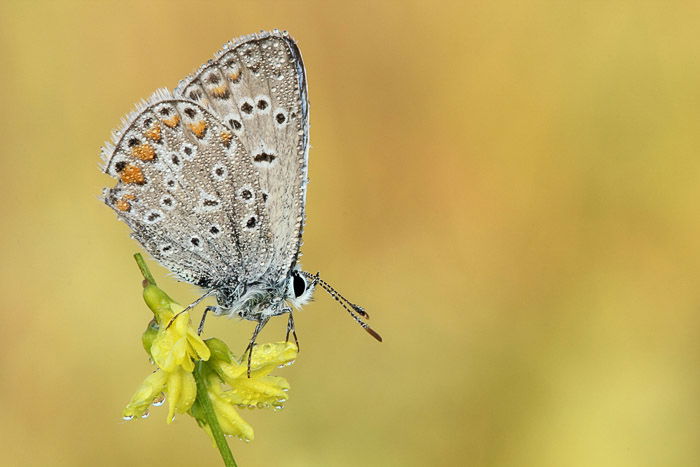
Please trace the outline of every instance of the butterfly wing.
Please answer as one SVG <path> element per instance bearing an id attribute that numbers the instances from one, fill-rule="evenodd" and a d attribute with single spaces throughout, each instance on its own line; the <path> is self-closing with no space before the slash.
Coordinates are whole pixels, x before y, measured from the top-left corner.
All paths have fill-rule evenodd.
<path id="1" fill-rule="evenodd" d="M 176 96 L 199 103 L 217 117 L 243 144 L 252 161 L 265 200 L 263 209 L 271 237 L 269 242 L 270 256 L 260 257 L 260 268 L 253 273 L 252 279 L 275 283 L 286 277 L 297 261 L 303 227 L 307 178 L 309 119 L 305 71 L 299 51 L 294 41 L 284 32 L 272 31 L 244 37 L 227 44 L 208 62 L 195 73 L 181 82 L 175 91 Z"/>
<path id="2" fill-rule="evenodd" d="M 194 102 L 174 97 L 166 90 L 160 90 L 124 120 L 123 128 L 113 134 L 113 141 L 103 147 L 104 170 L 118 180 L 116 186 L 104 191 L 104 200 L 133 231 L 132 235 L 149 253 L 183 280 L 206 287 L 250 281 L 258 272 L 261 264 L 269 263 L 271 252 L 267 247 L 271 239 L 262 190 L 251 157 L 239 138 L 205 108 Z"/>

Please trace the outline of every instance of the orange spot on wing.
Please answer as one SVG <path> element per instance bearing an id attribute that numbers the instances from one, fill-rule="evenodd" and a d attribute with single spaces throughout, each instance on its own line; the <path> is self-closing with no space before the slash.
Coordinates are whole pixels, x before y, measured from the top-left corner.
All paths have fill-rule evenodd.
<path id="1" fill-rule="evenodd" d="M 196 137 L 200 139 L 205 135 L 207 128 L 207 122 L 204 120 L 200 120 L 199 122 L 193 123 L 188 124 L 188 126 L 193 133 L 194 133 Z"/>
<path id="2" fill-rule="evenodd" d="M 154 160 L 156 155 L 155 150 L 150 144 L 142 144 L 131 147 L 131 155 L 134 157 L 144 161 L 150 161 Z"/>
<path id="3" fill-rule="evenodd" d="M 179 124 L 180 118 L 177 114 L 172 116 L 172 117 L 168 119 L 164 119 L 163 122 L 167 127 L 173 128 Z"/>
<path id="4" fill-rule="evenodd" d="M 229 79 L 234 82 L 235 82 L 240 78 L 241 72 L 239 71 L 237 72 L 233 72 L 228 74 Z"/>
<path id="5" fill-rule="evenodd" d="M 145 178 L 142 170 L 137 166 L 132 164 L 128 164 L 120 173 L 120 178 L 122 182 L 129 184 L 145 184 Z"/>
<path id="6" fill-rule="evenodd" d="M 131 200 L 136 200 L 136 196 L 133 194 L 127 194 L 123 196 L 122 199 Z"/>
<path id="7" fill-rule="evenodd" d="M 160 142 L 161 140 L 161 128 L 160 124 L 156 123 L 143 134 L 147 137 L 146 138 L 150 139 L 155 142 Z"/>
<path id="8" fill-rule="evenodd" d="M 223 131 L 220 135 L 220 139 L 224 146 L 228 148 L 230 145 L 232 140 L 233 134 L 227 131 Z"/>
<path id="9" fill-rule="evenodd" d="M 126 212 L 130 211 L 131 207 L 131 205 L 129 202 L 122 198 L 115 203 L 115 206 L 119 211 Z"/>
<path id="10" fill-rule="evenodd" d="M 212 89 L 212 94 L 214 97 L 224 99 L 229 97 L 230 93 L 230 92 L 227 85 L 223 84 Z"/>

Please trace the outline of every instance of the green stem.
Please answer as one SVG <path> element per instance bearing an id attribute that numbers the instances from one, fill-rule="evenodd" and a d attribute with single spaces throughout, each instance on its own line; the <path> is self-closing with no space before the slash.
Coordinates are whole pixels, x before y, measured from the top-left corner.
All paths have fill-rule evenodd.
<path id="1" fill-rule="evenodd" d="M 194 375 L 197 387 L 197 394 L 196 398 L 202 410 L 202 414 L 204 418 L 204 422 L 208 425 L 226 467 L 237 467 L 237 465 L 219 424 L 208 395 L 208 390 L 204 367 L 204 362 L 200 361 L 196 363 Z"/>
<path id="2" fill-rule="evenodd" d="M 155 280 L 152 275 L 145 261 L 140 253 L 135 253 L 134 257 L 141 272 L 144 277 L 144 279 L 154 286 L 157 285 Z"/>

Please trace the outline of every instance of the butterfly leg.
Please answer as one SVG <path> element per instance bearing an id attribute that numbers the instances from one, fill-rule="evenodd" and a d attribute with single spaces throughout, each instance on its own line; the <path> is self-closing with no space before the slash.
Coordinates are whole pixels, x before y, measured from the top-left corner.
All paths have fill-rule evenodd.
<path id="1" fill-rule="evenodd" d="M 177 318 L 183 313 L 190 310 L 192 308 L 198 304 L 204 299 L 210 295 L 215 292 L 215 289 L 211 289 L 203 295 L 183 309 L 183 310 L 177 313 L 169 322 L 166 327 L 167 330 Z"/>
<path id="2" fill-rule="evenodd" d="M 289 313 L 289 315 L 285 340 L 285 342 L 288 342 L 290 333 L 291 332 L 294 338 L 296 346 L 297 346 L 297 351 L 299 351 L 299 344 L 297 336 L 295 329 L 295 327 L 292 310 L 290 308 Z"/>
<path id="3" fill-rule="evenodd" d="M 252 353 L 255 343 L 257 337 L 262 328 L 264 327 L 268 320 L 269 319 L 264 319 L 259 321 L 254 331 L 250 341 L 245 351 L 248 352 L 247 363 L 247 375 L 249 379 L 251 376 L 251 369 Z"/>
<path id="4" fill-rule="evenodd" d="M 206 317 L 208 312 L 211 311 L 215 312 L 216 308 L 215 306 L 210 306 L 206 307 L 202 315 L 202 317 L 200 323 L 198 327 L 198 335 L 201 335 L 203 331 L 204 326 Z"/>

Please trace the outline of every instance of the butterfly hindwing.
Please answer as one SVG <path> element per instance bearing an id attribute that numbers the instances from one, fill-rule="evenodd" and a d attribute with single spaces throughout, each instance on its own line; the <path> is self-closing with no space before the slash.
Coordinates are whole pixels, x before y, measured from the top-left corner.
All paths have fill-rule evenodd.
<path id="1" fill-rule="evenodd" d="M 133 235 L 147 251 L 182 279 L 205 287 L 251 281 L 263 263 L 268 264 L 271 251 L 265 248 L 271 237 L 258 176 L 245 146 L 233 132 L 206 109 L 195 102 L 173 97 L 166 91 L 159 91 L 125 120 L 123 130 L 115 134 L 114 142 L 104 147 L 105 171 L 119 180 L 115 187 L 105 190 L 104 199 L 133 230 Z"/>

